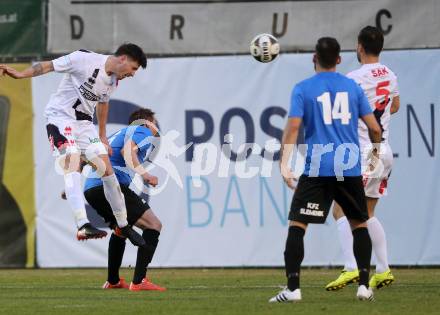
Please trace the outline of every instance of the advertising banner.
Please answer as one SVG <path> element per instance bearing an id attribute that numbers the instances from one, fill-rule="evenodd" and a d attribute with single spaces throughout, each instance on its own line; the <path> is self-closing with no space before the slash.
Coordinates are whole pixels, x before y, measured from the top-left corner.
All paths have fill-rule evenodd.
<path id="1" fill-rule="evenodd" d="M 150 192 L 150 206 L 164 224 L 153 266 L 281 266 L 287 230 L 287 217 L 293 192 L 284 185 L 279 172 L 277 148 L 286 120 L 293 85 L 314 74 L 311 54 L 282 54 L 271 64 L 262 64 L 247 56 L 151 59 L 147 70 L 139 70 L 135 77 L 121 81 L 111 100 L 109 135 L 126 125 L 129 113 L 139 107 L 150 107 L 156 114 L 161 130 L 161 147 L 165 148 L 166 163 L 159 163 L 150 171 L 159 177 L 159 189 Z M 390 142 L 395 156 L 393 172 L 389 184 L 389 195 L 379 202 L 377 214 L 387 233 L 390 263 L 401 265 L 427 265 L 440 263 L 440 212 L 438 208 L 440 193 L 437 126 L 439 118 L 438 76 L 440 65 L 437 61 L 439 50 L 385 51 L 381 60 L 398 75 L 402 109 L 391 119 Z M 107 241 L 100 240 L 81 243 L 75 240 L 75 224 L 67 203 L 60 198 L 64 179 L 56 173 L 46 134 L 43 113 L 45 106 L 61 79 L 62 75 L 50 74 L 33 79 L 33 101 L 35 114 L 34 135 L 36 174 L 37 235 L 38 265 L 46 267 L 106 266 Z M 325 225 L 310 225 L 305 238 L 306 248 L 304 265 L 333 265 L 342 263 L 342 255 L 339 247 L 334 220 L 330 215 Z M 355 53 L 344 53 L 338 71 L 346 73 L 359 67 Z M 128 245 L 123 265 L 134 265 L 137 249 Z"/>
<path id="2" fill-rule="evenodd" d="M 323 36 L 333 36 L 339 40 L 343 50 L 354 50 L 358 31 L 367 24 L 379 27 L 385 34 L 386 49 L 431 48 L 439 47 L 440 39 L 440 21 L 437 17 L 440 13 L 440 6 L 438 0 L 411 1 L 407 0 L 307 1 L 135 1 L 49 0 L 48 17 L 48 37 L 47 48 L 48 52 L 57 54 L 83 48 L 99 52 L 113 52 L 123 42 L 133 42 L 143 47 L 148 54 L 166 55 L 217 54 L 233 54 L 249 52 L 249 44 L 252 38 L 261 33 L 270 33 L 279 38 L 283 52 L 313 51 L 316 39 Z"/>
<path id="3" fill-rule="evenodd" d="M 22 0 L 18 1 L 12 0 L 2 0 L 0 7 L 0 41 L 3 45 L 0 45 L 0 57 L 12 57 L 41 55 L 45 49 L 44 45 L 45 41 L 43 11 L 44 13 L 43 0 Z"/>
<path id="4" fill-rule="evenodd" d="M 35 255 L 35 220 L 34 177 L 33 142 L 33 121 L 31 87 L 31 80 L 16 80 L 4 77 L 0 79 L 0 267 L 34 267 Z M 10 66 L 22 71 L 31 65 L 28 64 L 14 64 Z"/>

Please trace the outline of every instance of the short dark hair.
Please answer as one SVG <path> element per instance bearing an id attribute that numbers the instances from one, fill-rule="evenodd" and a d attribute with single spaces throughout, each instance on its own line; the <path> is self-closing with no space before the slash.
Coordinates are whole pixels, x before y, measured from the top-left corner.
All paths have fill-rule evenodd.
<path id="1" fill-rule="evenodd" d="M 383 48 L 384 42 L 384 37 L 382 32 L 377 28 L 373 26 L 365 26 L 360 32 L 358 36 L 358 42 L 363 48 L 366 54 L 377 56 L 379 55 Z"/>
<path id="2" fill-rule="evenodd" d="M 315 50 L 319 65 L 324 68 L 327 69 L 335 67 L 340 53 L 340 46 L 338 42 L 335 38 L 329 37 L 323 37 L 318 39 L 317 43 L 315 47 Z"/>
<path id="3" fill-rule="evenodd" d="M 147 120 L 153 122 L 155 113 L 150 109 L 146 108 L 142 108 L 135 111 L 130 115 L 128 124 L 131 124 L 136 121 L 139 120 Z"/>
<path id="4" fill-rule="evenodd" d="M 134 44 L 130 43 L 126 43 L 120 46 L 119 46 L 114 55 L 117 56 L 125 55 L 127 56 L 138 63 L 143 69 L 145 69 L 147 64 L 147 59 L 144 52 L 143 51 L 140 47 Z"/>

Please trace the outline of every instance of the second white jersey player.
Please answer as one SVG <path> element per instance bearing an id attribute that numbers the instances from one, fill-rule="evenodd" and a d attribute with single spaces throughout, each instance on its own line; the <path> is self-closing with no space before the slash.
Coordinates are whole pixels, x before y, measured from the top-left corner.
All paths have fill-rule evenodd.
<path id="1" fill-rule="evenodd" d="M 347 76 L 351 78 L 357 82 L 363 90 L 367 97 L 371 107 L 378 122 L 382 129 L 382 139 L 380 151 L 380 157 L 381 163 L 377 172 L 373 173 L 375 175 L 364 175 L 364 180 L 365 192 L 368 197 L 377 198 L 386 195 L 387 181 L 392 169 L 393 157 L 392 150 L 388 142 L 389 136 L 389 127 L 392 110 L 393 99 L 399 95 L 397 79 L 396 75 L 386 66 L 380 63 L 364 64 L 358 69 L 347 74 Z M 369 163 L 367 154 L 370 150 L 372 146 L 368 133 L 368 127 L 360 120 L 358 129 L 360 148 L 363 155 L 362 163 L 365 171 Z"/>

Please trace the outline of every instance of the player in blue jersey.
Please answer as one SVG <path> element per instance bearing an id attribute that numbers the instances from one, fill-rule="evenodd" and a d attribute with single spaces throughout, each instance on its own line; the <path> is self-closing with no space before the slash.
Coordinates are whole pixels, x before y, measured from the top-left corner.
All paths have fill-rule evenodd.
<path id="1" fill-rule="evenodd" d="M 123 194 L 127 210 L 127 220 L 130 225 L 134 225 L 143 230 L 142 236 L 147 246 L 138 248 L 137 257 L 133 280 L 129 286 L 119 275 L 119 271 L 122 261 L 126 240 L 121 234 L 109 203 L 105 197 L 102 181 L 94 170 L 89 176 L 85 183 L 84 194 L 87 201 L 110 226 L 114 231 L 110 237 L 108 253 L 108 277 L 103 287 L 104 289 L 123 288 L 128 288 L 133 291 L 148 290 L 157 290 L 162 291 L 166 289 L 150 282 L 146 276 L 147 268 L 153 257 L 157 246 L 162 225 L 146 201 L 129 188 L 135 173 L 141 174 L 143 182 L 154 187 L 158 184 L 158 178 L 146 172 L 142 164 L 147 158 L 147 152 L 152 145 L 148 138 L 158 134 L 155 125 L 154 113 L 148 109 L 140 109 L 131 114 L 129 121 L 130 126 L 122 129 L 109 138 L 109 142 L 113 152 L 110 159 Z"/>
<path id="2" fill-rule="evenodd" d="M 299 179 L 289 212 L 289 228 L 284 255 L 287 280 L 287 287 L 278 294 L 269 300 L 269 302 L 292 302 L 301 300 L 300 281 L 300 268 L 304 255 L 304 236 L 309 223 L 325 223 L 331 204 L 334 200 L 340 204 L 351 225 L 354 239 L 354 252 L 360 274 L 360 280 L 357 296 L 359 300 L 371 300 L 374 294 L 368 286 L 371 252 L 371 242 L 365 222 L 368 218 L 364 189 L 362 183 L 358 134 L 358 119 L 362 119 L 369 129 L 372 143 L 379 144 L 381 139 L 381 129 L 372 112 L 367 99 L 360 87 L 352 80 L 336 72 L 336 65 L 340 63 L 340 46 L 335 38 L 323 37 L 318 40 L 313 58 L 316 74 L 310 78 L 298 83 L 292 92 L 289 118 L 283 134 L 280 164 L 283 177 L 288 187 L 295 188 L 295 179 L 288 162 L 296 143 L 300 124 L 304 124 L 306 152 L 304 172 Z M 378 146 L 373 146 L 372 155 L 377 158 Z"/>

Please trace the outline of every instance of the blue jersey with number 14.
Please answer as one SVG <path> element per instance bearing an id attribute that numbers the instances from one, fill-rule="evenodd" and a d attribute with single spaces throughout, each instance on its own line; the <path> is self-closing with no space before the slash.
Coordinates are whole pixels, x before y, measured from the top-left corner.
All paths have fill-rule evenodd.
<path id="1" fill-rule="evenodd" d="M 304 174 L 310 176 L 361 176 L 361 171 L 358 134 L 358 119 L 372 112 L 368 100 L 362 90 L 354 80 L 336 72 L 321 72 L 297 84 L 292 93 L 289 117 L 301 117 L 303 121 L 305 134 L 305 143 L 307 147 Z"/>

